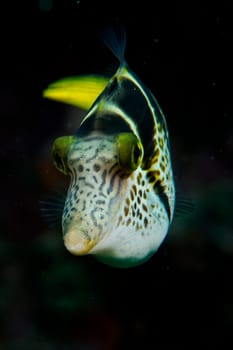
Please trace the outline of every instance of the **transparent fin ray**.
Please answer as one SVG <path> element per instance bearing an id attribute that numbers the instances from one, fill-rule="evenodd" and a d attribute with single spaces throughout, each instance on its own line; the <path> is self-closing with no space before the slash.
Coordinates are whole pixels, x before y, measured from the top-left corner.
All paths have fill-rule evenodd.
<path id="1" fill-rule="evenodd" d="M 39 207 L 42 218 L 49 224 L 49 226 L 53 228 L 56 227 L 60 229 L 61 225 L 62 217 L 63 210 L 65 202 L 65 198 L 66 198 L 64 194 L 58 194 L 60 193 L 57 194 L 47 195 L 42 199 L 39 202 Z"/>
<path id="2" fill-rule="evenodd" d="M 126 31 L 123 25 L 124 24 L 118 24 L 116 27 L 112 28 L 107 28 L 109 29 L 103 31 L 101 37 L 102 40 L 105 44 L 111 51 L 118 60 L 119 60 L 120 64 L 125 64 L 125 59 L 126 39 Z"/>
<path id="3" fill-rule="evenodd" d="M 181 195 L 178 192 L 177 195 L 175 209 L 174 216 L 175 218 L 179 218 L 183 216 L 184 215 L 189 215 L 193 213 L 195 209 L 195 205 L 192 199 Z"/>

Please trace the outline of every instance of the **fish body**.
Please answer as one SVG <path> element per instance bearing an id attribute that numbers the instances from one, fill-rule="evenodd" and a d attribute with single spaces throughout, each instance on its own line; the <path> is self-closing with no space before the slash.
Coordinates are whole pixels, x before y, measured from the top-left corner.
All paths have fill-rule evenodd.
<path id="1" fill-rule="evenodd" d="M 64 243 L 66 247 L 72 254 L 79 255 L 92 254 L 106 264 L 117 267 L 131 267 L 142 263 L 151 257 L 160 246 L 167 233 L 173 217 L 175 202 L 175 187 L 171 161 L 168 130 L 164 115 L 157 101 L 150 91 L 131 70 L 124 59 L 125 40 L 115 48 L 109 41 L 107 44 L 120 61 L 119 67 L 92 105 L 83 119 L 76 134 L 72 136 L 58 138 L 54 143 L 52 152 L 55 165 L 60 171 L 71 176 L 71 182 L 67 193 L 62 220 Z"/>

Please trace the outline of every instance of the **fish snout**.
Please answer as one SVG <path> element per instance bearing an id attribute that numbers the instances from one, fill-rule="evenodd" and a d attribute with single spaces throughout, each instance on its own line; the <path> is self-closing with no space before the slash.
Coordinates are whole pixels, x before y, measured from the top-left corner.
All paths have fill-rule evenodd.
<path id="1" fill-rule="evenodd" d="M 92 248 L 95 244 L 95 243 L 88 235 L 88 234 L 81 230 L 77 228 L 71 228 L 64 233 L 64 242 L 65 246 L 69 252 L 75 255 L 85 255 L 89 253 Z"/>

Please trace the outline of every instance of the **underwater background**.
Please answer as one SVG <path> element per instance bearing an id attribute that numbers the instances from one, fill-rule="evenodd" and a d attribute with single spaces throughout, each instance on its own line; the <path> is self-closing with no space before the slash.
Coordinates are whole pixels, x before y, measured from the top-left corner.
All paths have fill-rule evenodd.
<path id="1" fill-rule="evenodd" d="M 233 44 L 233 5 L 232 1 L 166 1 L 144 2 L 71 0 L 33 0 L 21 2 L 12 1 L 1 4 L 1 81 L 0 88 L 1 144 L 0 148 L 1 164 L 0 295 L 0 350 L 46 350 L 165 349 L 174 345 L 186 349 L 202 345 L 224 349 L 233 339 L 233 180 L 232 176 L 233 150 L 232 48 Z M 133 70 L 153 92 L 165 114 L 169 130 L 172 156 L 178 192 L 194 204 L 193 212 L 180 214 L 174 221 L 164 242 L 156 254 L 146 264 L 130 269 L 118 269 L 103 265 L 92 257 L 75 257 L 65 250 L 60 227 L 50 227 L 40 214 L 40 200 L 55 193 L 65 193 L 69 181 L 58 173 L 52 163 L 50 153 L 53 140 L 59 136 L 75 132 L 83 115 L 81 110 L 42 98 L 42 91 L 53 81 L 66 76 L 93 73 L 105 74 L 114 69 L 114 58 L 99 39 L 98 34 L 103 28 L 118 22 L 125 23 L 127 35 L 126 59 Z"/>

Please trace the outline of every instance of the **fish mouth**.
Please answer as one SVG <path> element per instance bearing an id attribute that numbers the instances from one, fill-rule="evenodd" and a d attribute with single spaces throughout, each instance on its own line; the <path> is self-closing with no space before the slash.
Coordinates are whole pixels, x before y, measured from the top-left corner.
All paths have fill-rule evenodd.
<path id="1" fill-rule="evenodd" d="M 85 255 L 89 253 L 92 248 L 95 244 L 95 242 L 88 237 L 87 233 L 83 232 L 78 229 L 72 228 L 65 233 L 64 238 L 64 244 L 67 250 L 71 253 L 75 255 Z"/>

